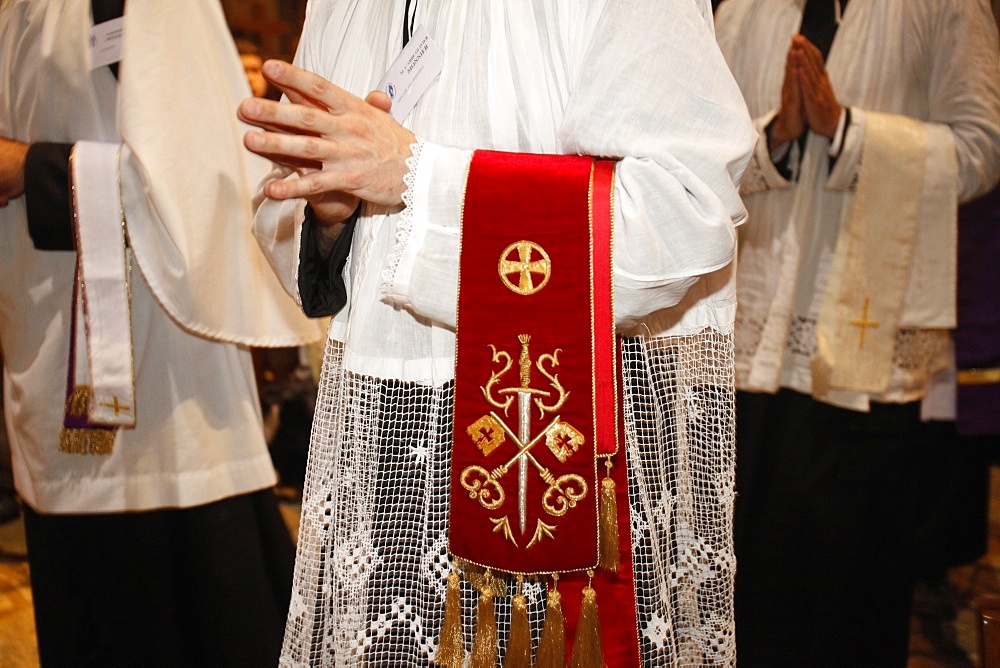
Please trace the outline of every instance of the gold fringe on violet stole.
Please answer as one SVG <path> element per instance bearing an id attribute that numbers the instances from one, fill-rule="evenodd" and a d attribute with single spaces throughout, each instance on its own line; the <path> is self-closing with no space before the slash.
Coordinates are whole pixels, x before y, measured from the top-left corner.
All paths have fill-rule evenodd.
<path id="1" fill-rule="evenodd" d="M 453 571 L 447 577 L 448 582 L 446 594 L 445 611 L 439 645 L 435 658 L 435 664 L 447 668 L 461 668 L 465 655 L 463 635 L 461 607 L 461 592 L 460 588 L 461 578 L 457 572 Z"/>
<path id="2" fill-rule="evenodd" d="M 75 454 L 85 454 L 112 455 L 115 437 L 115 430 L 104 428 L 73 428 L 63 427 L 60 432 L 59 450 L 64 453 Z M 82 418 L 87 415 L 92 391 L 89 385 L 77 385 L 66 401 L 65 414 L 71 417 Z"/>
<path id="3" fill-rule="evenodd" d="M 556 572 L 553 576 L 553 588 L 547 592 L 547 602 L 545 620 L 538 650 L 536 664 L 537 668 L 565 668 L 565 624 L 561 601 L 561 595 L 557 589 L 559 576 Z"/>
<path id="4" fill-rule="evenodd" d="M 596 597 L 596 593 L 589 582 L 584 590 L 570 664 L 571 668 L 605 668 Z M 588 576 L 593 578 L 593 572 L 589 571 Z"/>
<path id="5" fill-rule="evenodd" d="M 67 397 L 65 407 L 65 415 L 80 418 L 85 417 L 88 413 L 89 405 L 92 393 L 92 388 L 88 385 L 76 385 L 71 394 Z"/>
<path id="6" fill-rule="evenodd" d="M 484 579 L 484 583 L 480 591 L 475 636 L 472 649 L 470 668 L 495 668 L 499 657 L 498 644 L 498 633 L 494 605 L 494 598 L 496 594 L 492 574 L 487 570 Z"/>
<path id="7" fill-rule="evenodd" d="M 601 482 L 600 503 L 599 552 L 598 562 L 600 567 L 612 572 L 617 572 L 620 565 L 620 549 L 618 528 L 618 515 L 616 495 L 616 484 L 611 476 L 612 462 L 606 459 L 607 475 Z"/>
<path id="8" fill-rule="evenodd" d="M 522 592 L 524 578 L 520 574 L 517 579 L 517 592 L 512 598 L 512 611 L 510 635 L 505 657 L 503 663 L 503 668 L 532 668 L 531 653 L 532 646 L 526 599 Z"/>

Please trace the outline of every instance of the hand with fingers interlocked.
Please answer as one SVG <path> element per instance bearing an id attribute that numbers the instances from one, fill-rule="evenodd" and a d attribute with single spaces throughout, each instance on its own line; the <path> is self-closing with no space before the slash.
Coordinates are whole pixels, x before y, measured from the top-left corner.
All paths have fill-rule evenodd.
<path id="1" fill-rule="evenodd" d="M 397 122 L 389 113 L 391 102 L 382 91 L 372 91 L 364 100 L 351 94 L 319 76 L 282 61 L 270 60 L 263 65 L 263 73 L 270 83 L 286 94 L 288 102 L 281 103 L 259 98 L 249 98 L 240 104 L 237 114 L 241 120 L 258 128 L 245 134 L 244 144 L 251 151 L 296 171 L 301 178 L 269 181 L 263 189 L 267 197 L 280 200 L 302 198 L 309 202 L 317 219 L 330 226 L 349 219 L 361 200 L 392 208 L 401 205 L 407 167 L 404 161 L 411 156 L 410 145 L 416 141 L 414 134 Z"/>

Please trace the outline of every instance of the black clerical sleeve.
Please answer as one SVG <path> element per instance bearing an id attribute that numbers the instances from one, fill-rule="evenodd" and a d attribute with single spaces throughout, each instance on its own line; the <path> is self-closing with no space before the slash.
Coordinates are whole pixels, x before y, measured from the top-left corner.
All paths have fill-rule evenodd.
<path id="1" fill-rule="evenodd" d="M 36 249 L 48 251 L 75 251 L 75 240 L 72 225 L 72 208 L 70 198 L 68 167 L 72 144 L 37 142 L 29 147 L 25 160 L 24 175 L 28 231 Z"/>
<path id="2" fill-rule="evenodd" d="M 311 208 L 307 206 L 301 237 L 298 280 L 299 292 L 304 312 L 310 317 L 332 316 L 341 310 L 347 302 L 346 286 L 343 274 L 351 247 L 355 227 L 360 211 L 360 206 L 345 223 L 344 228 L 327 256 L 322 255 L 315 241 L 314 228 L 316 224 Z"/>
<path id="3" fill-rule="evenodd" d="M 72 226 L 72 205 L 70 199 L 69 172 L 69 160 L 73 144 L 36 142 L 29 147 L 24 167 L 25 197 L 29 234 L 36 249 L 48 251 L 75 251 L 75 239 Z M 92 0 L 93 23 L 97 24 L 123 16 L 124 0 Z M 109 66 L 117 79 L 118 63 Z"/>
<path id="4" fill-rule="evenodd" d="M 792 154 L 791 150 L 786 150 L 780 158 L 776 160 L 772 159 L 774 165 L 782 177 L 789 181 L 797 180 L 790 163 Z M 775 118 L 766 126 L 765 131 L 768 142 L 770 145 L 772 130 L 777 119 Z M 799 144 L 800 150 L 804 145 L 803 136 L 793 140 Z"/>

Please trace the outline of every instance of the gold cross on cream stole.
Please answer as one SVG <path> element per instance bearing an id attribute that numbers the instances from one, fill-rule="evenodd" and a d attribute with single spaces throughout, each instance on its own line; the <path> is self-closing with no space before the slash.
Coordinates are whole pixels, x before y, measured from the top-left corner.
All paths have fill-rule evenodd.
<path id="1" fill-rule="evenodd" d="M 120 404 L 117 396 L 113 396 L 113 402 L 108 402 L 100 404 L 104 407 L 113 408 L 116 418 L 122 412 L 126 413 L 130 412 L 130 407 L 124 404 Z"/>
<path id="2" fill-rule="evenodd" d="M 877 321 L 869 320 L 869 312 L 870 300 L 867 295 L 864 300 L 863 311 L 860 319 L 850 320 L 849 325 L 860 327 L 859 338 L 859 349 L 864 349 L 865 335 L 867 328 L 881 326 Z"/>

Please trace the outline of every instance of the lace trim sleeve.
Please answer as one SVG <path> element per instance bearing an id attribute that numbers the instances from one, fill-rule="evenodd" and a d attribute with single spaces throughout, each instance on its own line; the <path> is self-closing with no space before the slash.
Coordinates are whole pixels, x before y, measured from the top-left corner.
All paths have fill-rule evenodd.
<path id="1" fill-rule="evenodd" d="M 405 190 L 402 196 L 404 208 L 399 217 L 396 233 L 396 242 L 382 276 L 382 281 L 379 292 L 379 298 L 384 299 L 390 297 L 402 256 L 410 240 L 413 227 L 413 207 L 414 187 L 425 140 L 418 137 L 416 142 L 410 145 L 411 157 L 407 158 L 406 163 L 408 170 L 404 177 Z"/>

